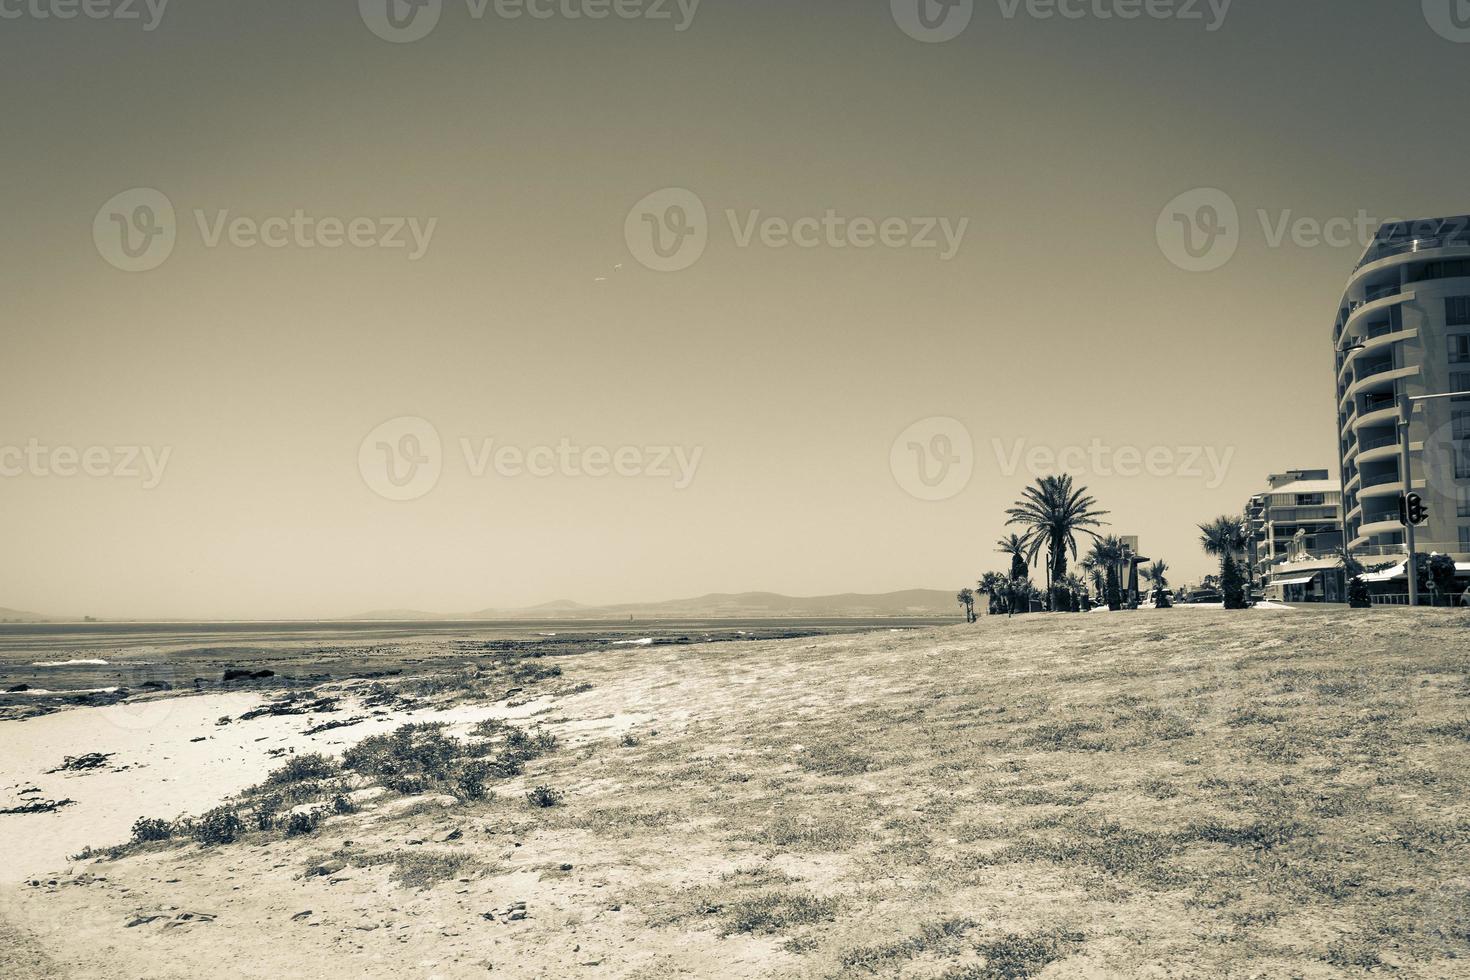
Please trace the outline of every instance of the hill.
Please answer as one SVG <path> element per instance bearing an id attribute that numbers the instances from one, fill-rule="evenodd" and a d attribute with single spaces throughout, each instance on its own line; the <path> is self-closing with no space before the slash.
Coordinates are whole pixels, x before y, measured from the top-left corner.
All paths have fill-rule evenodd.
<path id="1" fill-rule="evenodd" d="M 645 603 L 590 605 L 568 600 L 560 600 L 520 609 L 489 608 L 462 615 L 439 615 L 414 611 L 379 612 L 350 617 L 355 620 L 388 619 L 411 621 L 435 619 L 444 620 L 505 620 L 550 619 L 560 620 L 721 618 L 726 619 L 809 619 L 956 618 L 960 615 L 952 592 L 916 589 L 880 594 L 846 594 L 812 597 L 793 597 L 771 592 L 750 592 L 731 594 L 711 594 L 693 598 Z"/>
<path id="2" fill-rule="evenodd" d="M 8 608 L 0 607 L 0 623 L 10 622 L 15 623 L 29 623 L 48 622 L 49 618 L 37 614 Z"/>

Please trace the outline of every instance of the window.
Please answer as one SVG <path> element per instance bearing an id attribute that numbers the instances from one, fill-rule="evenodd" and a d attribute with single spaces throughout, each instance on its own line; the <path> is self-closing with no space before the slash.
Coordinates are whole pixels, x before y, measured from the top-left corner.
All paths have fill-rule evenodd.
<path id="1" fill-rule="evenodd" d="M 1463 480 L 1470 479 L 1470 447 L 1463 443 L 1458 443 L 1454 446 L 1455 468 L 1455 478 Z"/>
<path id="2" fill-rule="evenodd" d="M 1459 535 L 1459 544 L 1462 551 L 1470 551 L 1470 527 L 1461 526 L 1458 531 Z"/>
<path id="3" fill-rule="evenodd" d="M 1470 392 L 1470 372 L 1451 372 L 1449 376 L 1450 392 Z M 1463 402 L 1470 401 L 1470 394 L 1465 394 L 1451 399 L 1452 402 Z"/>
<path id="4" fill-rule="evenodd" d="M 1452 415 L 1452 426 L 1453 438 L 1457 440 L 1470 439 L 1470 410 L 1455 410 Z"/>
<path id="5" fill-rule="evenodd" d="M 1445 298 L 1446 320 L 1448 326 L 1465 326 L 1470 325 L 1470 296 L 1458 296 Z"/>
<path id="6" fill-rule="evenodd" d="M 1296 506 L 1300 507 L 1315 506 L 1321 506 L 1325 505 L 1325 495 L 1321 494 L 1300 494 L 1296 496 Z"/>
<path id="7" fill-rule="evenodd" d="M 1470 487 L 1461 487 L 1457 489 L 1457 516 L 1461 518 L 1470 518 Z"/>
<path id="8" fill-rule="evenodd" d="M 1470 276 L 1470 260 L 1457 259 L 1428 262 L 1412 271 L 1409 276 L 1410 282 L 1417 282 Z"/>
<path id="9" fill-rule="evenodd" d="M 1452 364 L 1470 363 L 1470 333 L 1460 335 L 1453 335 L 1448 337 L 1449 351 L 1449 359 Z"/>

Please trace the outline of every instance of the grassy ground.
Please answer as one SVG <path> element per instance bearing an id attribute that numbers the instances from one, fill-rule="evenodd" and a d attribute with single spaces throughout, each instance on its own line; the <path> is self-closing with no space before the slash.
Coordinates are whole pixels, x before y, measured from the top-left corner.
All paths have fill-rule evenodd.
<path id="1" fill-rule="evenodd" d="M 225 956 L 266 956 L 270 975 L 940 977 L 956 980 L 1032 977 L 1450 977 L 1470 974 L 1470 618 L 1449 611 L 1242 613 L 1186 610 L 988 620 L 947 629 L 604 654 L 563 661 L 565 681 L 592 687 L 554 701 L 538 719 L 560 745 L 479 801 L 381 795 L 307 836 L 244 846 L 167 848 L 86 866 L 80 888 L 65 879 L 12 900 L 5 913 L 73 975 L 194 975 Z M 123 921 L 143 909 L 207 907 L 210 921 L 146 935 Z M 47 924 L 83 922 L 91 957 Z"/>

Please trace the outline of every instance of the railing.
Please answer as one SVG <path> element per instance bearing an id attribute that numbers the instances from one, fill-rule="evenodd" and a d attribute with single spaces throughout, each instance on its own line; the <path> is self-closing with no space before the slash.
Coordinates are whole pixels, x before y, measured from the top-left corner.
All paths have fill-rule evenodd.
<path id="1" fill-rule="evenodd" d="M 1372 303 L 1377 301 L 1400 293 L 1402 288 L 1398 283 L 1387 285 L 1368 289 L 1365 293 L 1364 303 Z"/>
<path id="2" fill-rule="evenodd" d="M 1399 474 L 1396 472 L 1389 474 L 1364 477 L 1361 485 L 1362 489 L 1368 489 L 1402 482 Z"/>
<path id="3" fill-rule="evenodd" d="M 1323 507 L 1273 508 L 1269 515 L 1269 521 L 1276 524 L 1289 523 L 1316 522 L 1336 522 L 1339 517 L 1338 508 L 1334 506 L 1321 506 Z"/>
<path id="4" fill-rule="evenodd" d="M 1401 325 L 1390 322 L 1368 328 L 1364 335 L 1366 340 L 1371 340 L 1397 332 L 1401 332 Z"/>
<path id="5" fill-rule="evenodd" d="M 1399 594 L 1370 595 L 1370 601 L 1373 605 L 1396 606 L 1409 606 L 1409 596 L 1406 594 Z"/>
<path id="6" fill-rule="evenodd" d="M 1400 439 L 1396 436 L 1388 436 L 1365 440 L 1360 439 L 1358 443 L 1358 451 L 1360 455 L 1367 452 L 1391 446 L 1398 446 Z"/>
<path id="7" fill-rule="evenodd" d="M 1362 414 L 1368 414 L 1393 407 L 1397 404 L 1397 399 L 1392 396 L 1387 396 L 1383 397 L 1370 397 L 1364 399 L 1361 411 Z"/>
<path id="8" fill-rule="evenodd" d="M 1359 368 L 1357 375 L 1357 381 L 1361 382 L 1371 377 L 1389 372 L 1397 369 L 1391 360 L 1365 368 Z"/>
<path id="9" fill-rule="evenodd" d="M 1371 247 L 1356 267 L 1355 271 L 1375 262 L 1398 255 L 1451 247 L 1470 247 L 1470 238 L 1464 237 L 1463 231 L 1450 236 L 1437 236 L 1394 242 L 1385 242 Z"/>
<path id="10" fill-rule="evenodd" d="M 1381 557 L 1401 557 L 1407 555 L 1407 545 L 1372 545 L 1352 548 L 1350 552 L 1353 557 L 1359 559 Z"/>

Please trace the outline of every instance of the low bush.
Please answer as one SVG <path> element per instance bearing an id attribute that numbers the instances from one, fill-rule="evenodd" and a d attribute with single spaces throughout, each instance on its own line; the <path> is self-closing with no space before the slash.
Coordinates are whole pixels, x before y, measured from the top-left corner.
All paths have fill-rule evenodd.
<path id="1" fill-rule="evenodd" d="M 563 798 L 561 793 L 545 785 L 540 785 L 526 794 L 527 800 L 533 807 L 548 808 L 556 806 L 562 802 Z"/>
<path id="2" fill-rule="evenodd" d="M 272 785 L 284 785 L 327 778 L 338 774 L 342 767 L 337 761 L 319 753 L 310 753 L 291 757 L 285 765 L 269 774 L 265 783 Z"/>
<path id="3" fill-rule="evenodd" d="M 188 823 L 189 835 L 204 845 L 217 845 L 233 843 L 243 834 L 245 827 L 239 815 L 233 808 L 222 806 L 209 811 L 197 819 Z"/>
<path id="4" fill-rule="evenodd" d="M 173 836 L 173 828 L 169 822 L 161 819 L 139 818 L 132 827 L 132 840 L 136 843 L 143 843 L 166 840 Z"/>
<path id="5" fill-rule="evenodd" d="M 313 834 L 319 829 L 326 815 L 326 811 L 319 809 L 314 809 L 307 811 L 300 811 L 292 812 L 285 821 L 285 833 L 287 837 L 303 836 Z"/>

